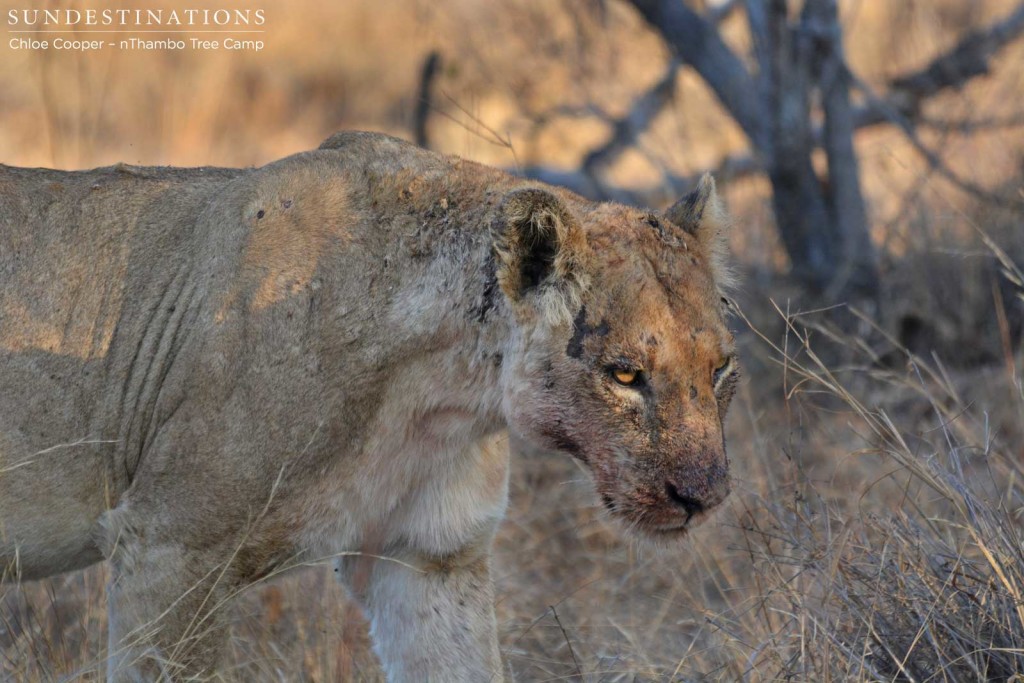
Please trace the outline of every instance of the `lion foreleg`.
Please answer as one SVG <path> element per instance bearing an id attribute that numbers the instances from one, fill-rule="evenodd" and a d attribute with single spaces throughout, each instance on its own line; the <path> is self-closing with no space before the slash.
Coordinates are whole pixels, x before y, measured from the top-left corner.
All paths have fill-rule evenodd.
<path id="1" fill-rule="evenodd" d="M 226 636 L 224 605 L 238 586 L 228 568 L 231 557 L 231 549 L 195 551 L 185 539 L 168 539 L 156 537 L 149 531 L 122 524 L 115 532 L 110 559 L 112 572 L 108 589 L 109 639 L 107 677 L 110 682 L 165 680 L 204 680 L 213 675 L 220 661 Z"/>
<path id="2" fill-rule="evenodd" d="M 390 681 L 499 681 L 503 679 L 497 637 L 497 629 L 493 606 L 493 592 L 487 548 L 473 548 L 456 556 L 409 565 L 389 560 L 377 560 L 371 574 L 365 602 L 372 624 L 371 633 L 375 648 Z"/>

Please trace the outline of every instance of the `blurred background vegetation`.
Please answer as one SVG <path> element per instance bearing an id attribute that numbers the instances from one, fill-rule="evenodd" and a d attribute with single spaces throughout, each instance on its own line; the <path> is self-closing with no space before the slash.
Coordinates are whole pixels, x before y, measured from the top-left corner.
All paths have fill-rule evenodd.
<path id="1" fill-rule="evenodd" d="M 257 165 L 310 148 L 340 128 L 376 129 L 597 197 L 665 207 L 707 169 L 715 173 L 734 218 L 731 244 L 741 278 L 736 325 L 746 373 L 726 430 L 738 489 L 725 510 L 682 548 L 658 552 L 632 545 L 603 523 L 583 475 L 568 458 L 525 452 L 514 459 L 511 508 L 497 544 L 496 572 L 504 659 L 519 680 L 1019 680 L 1024 674 L 1024 556 L 1021 532 L 1024 408 L 1021 382 L 1024 262 L 1024 7 L 1014 0 L 513 0 L 498 3 L 464 0 L 264 0 L 267 19 L 262 52 L 0 52 L 0 164 L 78 169 L 121 162 L 156 165 Z M 251 590 L 234 612 L 231 675 L 240 680 L 346 680 L 378 677 L 362 618 L 321 567 Z M 103 567 L 23 587 L 0 587 L 0 680 L 95 679 L 103 669 Z M 50 1 L 38 7 L 83 7 L 84 3 Z M 21 4 L 0 0 L 1 16 Z"/>

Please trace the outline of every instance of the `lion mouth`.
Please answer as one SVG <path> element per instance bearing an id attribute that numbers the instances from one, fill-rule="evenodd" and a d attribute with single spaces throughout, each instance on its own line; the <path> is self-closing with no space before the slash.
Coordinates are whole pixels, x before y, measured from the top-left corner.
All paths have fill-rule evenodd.
<path id="1" fill-rule="evenodd" d="M 713 510 L 705 510 L 679 515 L 663 516 L 666 511 L 662 509 L 652 510 L 638 510 L 620 503 L 610 494 L 601 492 L 599 496 L 604 508 L 609 512 L 611 517 L 625 526 L 628 532 L 660 540 L 682 538 L 709 519 Z"/>
<path id="2" fill-rule="evenodd" d="M 657 537 L 682 537 L 703 524 L 710 516 L 707 512 L 700 512 L 688 516 L 684 522 L 674 524 L 641 526 L 640 529 L 646 531 Z"/>
<path id="3" fill-rule="evenodd" d="M 641 531 L 651 537 L 658 539 L 681 539 L 688 535 L 690 531 L 688 524 L 684 524 L 674 527 L 657 527 L 641 529 Z"/>

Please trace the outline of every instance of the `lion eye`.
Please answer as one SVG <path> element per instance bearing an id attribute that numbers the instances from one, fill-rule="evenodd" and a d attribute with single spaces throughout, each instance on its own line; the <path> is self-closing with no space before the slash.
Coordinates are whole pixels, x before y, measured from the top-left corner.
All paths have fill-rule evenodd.
<path id="1" fill-rule="evenodd" d="M 723 364 L 714 370 L 712 379 L 713 383 L 713 387 L 717 390 L 722 380 L 732 372 L 733 368 L 733 358 L 729 356 Z"/>
<path id="2" fill-rule="evenodd" d="M 638 386 L 641 382 L 641 373 L 635 370 L 624 368 L 614 368 L 612 371 L 612 375 L 616 382 L 624 386 Z"/>

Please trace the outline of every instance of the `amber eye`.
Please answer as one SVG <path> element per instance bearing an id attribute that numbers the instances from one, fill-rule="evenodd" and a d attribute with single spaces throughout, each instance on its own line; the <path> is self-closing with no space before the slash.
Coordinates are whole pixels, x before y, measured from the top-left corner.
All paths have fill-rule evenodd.
<path id="1" fill-rule="evenodd" d="M 728 357 L 723 364 L 714 370 L 712 379 L 713 381 L 713 386 L 716 390 L 723 379 L 728 376 L 732 371 L 734 366 L 733 357 Z"/>
<path id="2" fill-rule="evenodd" d="M 632 369 L 618 367 L 612 369 L 611 373 L 616 382 L 624 386 L 634 387 L 639 385 L 642 381 L 640 372 Z"/>

